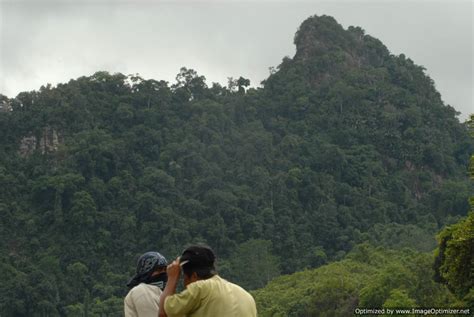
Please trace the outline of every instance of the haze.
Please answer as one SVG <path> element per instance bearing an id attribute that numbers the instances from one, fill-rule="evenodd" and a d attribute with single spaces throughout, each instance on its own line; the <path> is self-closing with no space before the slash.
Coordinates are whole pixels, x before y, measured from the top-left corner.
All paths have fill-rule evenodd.
<path id="1" fill-rule="evenodd" d="M 299 25 L 311 15 L 331 15 L 346 28 L 351 25 L 360 26 L 369 34 L 381 40 L 394 55 L 403 53 L 417 64 L 424 66 L 428 75 L 435 81 L 445 103 L 451 105 L 461 113 L 459 118 L 462 122 L 474 111 L 472 106 L 473 70 L 473 33 L 472 28 L 473 6 L 472 1 L 378 1 L 374 2 L 348 1 L 321 2 L 317 1 L 172 1 L 54 1 L 0 1 L 0 93 L 12 98 L 22 91 L 36 90 L 47 83 L 55 84 L 102 70 L 126 74 L 139 73 L 142 77 L 173 82 L 181 66 L 192 68 L 207 78 L 207 83 L 218 82 L 225 85 L 228 77 L 245 77 L 250 79 L 253 86 L 257 86 L 269 75 L 268 68 L 279 64 L 284 56 L 294 57 L 295 49 L 293 37 Z"/>

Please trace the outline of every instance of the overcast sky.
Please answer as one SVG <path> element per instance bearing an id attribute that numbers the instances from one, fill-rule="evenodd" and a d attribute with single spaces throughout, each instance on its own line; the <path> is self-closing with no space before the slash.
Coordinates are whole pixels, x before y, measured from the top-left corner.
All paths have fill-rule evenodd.
<path id="1" fill-rule="evenodd" d="M 244 1 L 153 1 L 139 0 L 117 1 L 67 0 L 58 1 L 35 0 L 0 0 L 0 93 L 12 98 L 22 91 L 36 90 L 46 83 L 55 84 L 102 70 L 126 74 L 139 73 L 142 77 L 173 82 L 181 66 L 192 68 L 207 78 L 208 85 L 214 82 L 227 83 L 227 77 L 243 76 L 250 79 L 254 87 L 269 75 L 268 68 L 279 64 L 284 56 L 294 57 L 295 49 L 292 39 L 298 27 L 308 16 L 330 14 L 345 28 L 351 25 L 360 26 L 369 34 L 381 40 L 393 54 L 404 54 L 427 69 L 428 75 L 433 78 L 444 101 L 461 112 L 460 120 L 464 121 L 470 113 L 474 113 L 473 98 L 473 4 L 471 0 L 432 1 L 425 0 L 371 1 L 270 1 L 266 0 Z"/>

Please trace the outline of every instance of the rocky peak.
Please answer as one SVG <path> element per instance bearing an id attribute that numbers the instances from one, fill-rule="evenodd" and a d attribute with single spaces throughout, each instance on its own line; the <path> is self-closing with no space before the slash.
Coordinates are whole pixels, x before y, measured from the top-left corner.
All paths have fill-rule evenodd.
<path id="1" fill-rule="evenodd" d="M 295 35 L 294 42 L 297 50 L 295 58 L 305 59 L 315 55 L 318 55 L 338 47 L 339 38 L 344 35 L 344 30 L 340 24 L 332 17 L 323 15 L 324 16 L 319 17 L 315 15 L 305 20 L 301 25 Z"/>
<path id="2" fill-rule="evenodd" d="M 326 63 L 331 64 L 335 63 L 351 67 L 360 67 L 366 65 L 374 66 L 376 67 L 381 66 L 390 55 L 388 49 L 378 40 L 368 35 L 365 35 L 364 30 L 359 27 L 349 27 L 346 31 L 333 17 L 327 16 L 317 16 L 315 15 L 305 20 L 301 25 L 295 35 L 294 42 L 296 46 L 296 52 L 294 60 L 304 62 L 311 61 L 315 59 L 327 59 Z"/>

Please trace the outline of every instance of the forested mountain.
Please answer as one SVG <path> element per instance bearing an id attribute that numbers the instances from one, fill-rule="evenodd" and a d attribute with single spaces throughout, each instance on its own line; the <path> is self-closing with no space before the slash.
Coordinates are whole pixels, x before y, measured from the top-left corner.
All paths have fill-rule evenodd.
<path id="1" fill-rule="evenodd" d="M 182 68 L 175 83 L 102 72 L 52 87 L 48 85 L 12 98 L 0 96 L 0 254 L 0 272 L 3 278 L 0 288 L 0 316 L 116 316 L 121 309 L 127 278 L 132 275 L 137 255 L 149 250 L 158 250 L 171 260 L 190 242 L 204 242 L 214 248 L 219 256 L 221 274 L 251 290 L 262 287 L 275 276 L 318 267 L 328 262 L 343 259 L 355 245 L 366 242 L 393 249 L 408 247 L 425 252 L 436 248 L 435 235 L 444 225 L 455 222 L 469 211 L 468 197 L 471 187 L 467 175 L 467 165 L 474 146 L 465 124 L 459 123 L 454 108 L 444 104 L 425 70 L 403 55 L 393 56 L 381 42 L 357 27 L 342 28 L 331 16 L 314 16 L 303 22 L 295 36 L 297 52 L 293 58 L 285 57 L 259 88 L 251 88 L 246 78 L 230 79 L 227 88 L 215 83 L 210 85 L 192 69 Z M 428 265 L 425 257 L 416 262 Z"/>

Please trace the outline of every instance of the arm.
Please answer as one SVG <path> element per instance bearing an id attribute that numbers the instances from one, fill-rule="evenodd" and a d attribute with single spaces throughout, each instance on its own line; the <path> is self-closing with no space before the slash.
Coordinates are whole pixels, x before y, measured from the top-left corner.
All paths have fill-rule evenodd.
<path id="1" fill-rule="evenodd" d="M 180 278 L 181 268 L 179 264 L 179 258 L 178 258 L 170 264 L 167 268 L 168 280 L 165 288 L 163 292 L 160 297 L 159 312 L 159 317 L 167 317 L 165 309 L 165 301 L 167 297 L 176 293 L 176 290 L 179 279 Z"/>
<path id="2" fill-rule="evenodd" d="M 124 303 L 124 316 L 127 317 L 137 317 L 137 313 L 136 312 L 134 303 L 131 297 L 131 291 L 130 291 L 125 298 Z"/>

